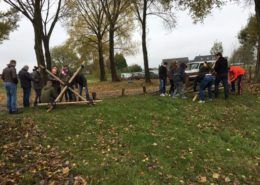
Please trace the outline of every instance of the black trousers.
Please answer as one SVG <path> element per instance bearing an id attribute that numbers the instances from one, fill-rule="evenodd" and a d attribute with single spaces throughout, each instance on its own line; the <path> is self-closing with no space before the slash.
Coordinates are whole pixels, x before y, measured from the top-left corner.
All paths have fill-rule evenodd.
<path id="1" fill-rule="evenodd" d="M 236 80 L 231 83 L 231 92 L 235 93 L 236 89 L 235 84 L 237 81 L 238 90 L 238 94 L 241 94 L 241 84 L 243 75 L 240 75 Z"/>
<path id="2" fill-rule="evenodd" d="M 35 89 L 35 97 L 34 104 L 41 103 L 41 89 Z"/>
<path id="3" fill-rule="evenodd" d="M 229 89 L 228 80 L 228 76 L 226 75 L 218 75 L 220 76 L 216 76 L 215 83 L 215 97 L 217 98 L 219 94 L 219 86 L 220 82 L 221 82 L 224 88 L 224 91 L 225 99 L 227 99 L 229 95 Z"/>

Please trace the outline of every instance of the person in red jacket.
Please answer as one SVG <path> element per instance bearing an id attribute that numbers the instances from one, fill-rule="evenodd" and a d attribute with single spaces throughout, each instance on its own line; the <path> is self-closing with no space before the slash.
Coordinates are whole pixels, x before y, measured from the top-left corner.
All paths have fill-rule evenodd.
<path id="1" fill-rule="evenodd" d="M 235 82 L 237 81 L 238 90 L 238 94 L 241 95 L 241 85 L 242 79 L 244 74 L 245 76 L 246 70 L 239 66 L 231 66 L 229 69 L 229 82 L 231 85 L 231 92 L 234 93 L 235 93 Z"/>

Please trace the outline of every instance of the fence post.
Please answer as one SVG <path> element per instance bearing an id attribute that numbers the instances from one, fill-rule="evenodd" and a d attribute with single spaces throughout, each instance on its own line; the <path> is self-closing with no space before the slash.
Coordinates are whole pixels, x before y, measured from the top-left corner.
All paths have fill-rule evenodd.
<path id="1" fill-rule="evenodd" d="M 125 96 L 125 88 L 122 88 L 122 96 Z"/>
<path id="2" fill-rule="evenodd" d="M 249 69 L 249 80 L 251 83 L 252 77 L 252 66 L 250 66 Z"/>
<path id="3" fill-rule="evenodd" d="M 96 100 L 97 96 L 97 93 L 96 92 L 92 92 L 92 99 L 95 100 Z"/>
<path id="4" fill-rule="evenodd" d="M 146 86 L 143 86 L 143 93 L 146 94 L 147 93 L 146 88 Z"/>

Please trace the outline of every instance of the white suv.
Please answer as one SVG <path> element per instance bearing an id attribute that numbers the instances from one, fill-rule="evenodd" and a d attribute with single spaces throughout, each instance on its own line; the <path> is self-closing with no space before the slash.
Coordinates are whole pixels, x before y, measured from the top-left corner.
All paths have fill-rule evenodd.
<path id="1" fill-rule="evenodd" d="M 189 78 L 189 79 L 193 80 L 192 79 L 196 78 L 196 77 L 198 74 L 200 69 L 203 65 L 204 61 L 200 61 L 198 62 L 191 62 L 186 65 L 188 66 L 187 69 L 186 68 L 185 72 Z M 215 64 L 216 61 L 214 60 L 210 60 L 212 61 L 207 61 L 209 64 L 211 68 L 213 68 Z"/>

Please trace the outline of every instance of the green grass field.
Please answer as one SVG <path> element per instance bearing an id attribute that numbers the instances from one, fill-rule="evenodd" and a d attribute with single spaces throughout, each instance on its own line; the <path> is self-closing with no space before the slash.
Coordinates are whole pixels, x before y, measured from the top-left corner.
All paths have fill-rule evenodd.
<path id="1" fill-rule="evenodd" d="M 150 96 L 146 95 L 103 100 L 105 101 L 93 107 L 81 106 L 59 107 L 50 113 L 46 113 L 45 108 L 30 109 L 24 110 L 23 114 L 15 116 L 10 116 L 3 112 L 0 113 L 1 120 L 19 120 L 31 118 L 37 124 L 37 128 L 47 136 L 38 141 L 44 146 L 57 147 L 63 158 L 73 164 L 72 174 L 80 174 L 87 180 L 88 184 L 181 184 L 197 184 L 201 183 L 210 184 L 259 184 L 259 177 L 260 147 L 259 143 L 260 107 L 260 102 L 259 98 L 249 95 L 238 97 L 233 96 L 227 102 L 221 99 L 201 105 L 190 100 L 174 100 L 169 97 Z M 21 177 L 21 184 L 35 184 L 39 179 L 29 173 Z M 1 139 L 0 143 L 2 147 L 8 141 Z M 5 156 L 1 155 L 2 161 Z"/>

